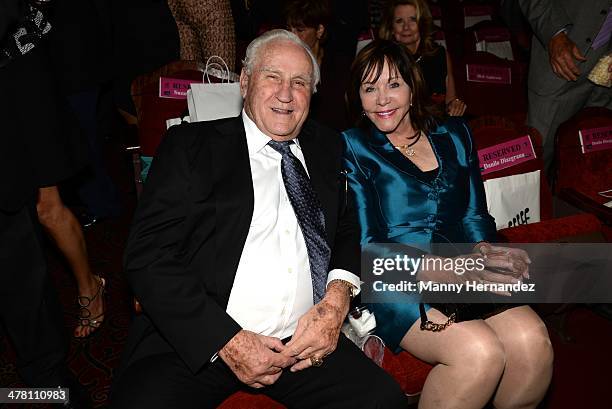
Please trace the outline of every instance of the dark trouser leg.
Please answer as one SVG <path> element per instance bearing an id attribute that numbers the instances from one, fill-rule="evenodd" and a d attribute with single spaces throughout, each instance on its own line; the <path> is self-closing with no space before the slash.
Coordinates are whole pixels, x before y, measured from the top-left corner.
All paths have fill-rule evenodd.
<path id="1" fill-rule="evenodd" d="M 194 409 L 216 408 L 226 397 L 239 390 L 263 393 L 291 408 L 306 409 L 355 409 L 399 409 L 407 407 L 407 401 L 398 384 L 385 372 L 371 361 L 353 344 L 341 335 L 337 350 L 324 360 L 322 367 L 308 369 L 295 373 L 286 370 L 274 385 L 261 389 L 253 389 L 241 383 L 220 358 L 194 376 L 174 352 L 149 356 L 136 361 L 126 368 L 112 391 L 110 409 L 165 409 L 169 408 Z"/>
<path id="2" fill-rule="evenodd" d="M 87 138 L 90 163 L 90 170 L 79 189 L 79 196 L 87 208 L 88 213 L 95 216 L 108 217 L 117 216 L 120 212 L 120 206 L 117 189 L 113 182 L 108 174 L 98 139 L 98 126 L 97 110 L 99 93 L 98 88 L 71 95 L 67 97 L 70 106 L 78 121 L 79 126 Z"/>
<path id="3" fill-rule="evenodd" d="M 165 353 L 144 357 L 134 362 L 123 371 L 121 377 L 113 387 L 109 409 L 166 409 L 170 408 L 193 409 L 215 408 L 226 398 L 240 388 L 241 384 L 220 358 L 195 375 L 186 366 L 175 353 Z"/>
<path id="4" fill-rule="evenodd" d="M 322 366 L 309 368 L 295 373 L 285 371 L 276 383 L 261 391 L 267 395 L 291 408 L 302 409 L 317 409 L 322 408 L 331 409 L 352 408 L 369 409 L 398 409 L 407 407 L 408 403 L 405 396 L 400 387 L 389 375 L 370 360 L 350 341 L 344 336 L 340 335 L 338 347 L 334 353 L 324 359 Z"/>
<path id="5" fill-rule="evenodd" d="M 24 381 L 31 387 L 42 386 L 53 387 L 63 383 L 65 372 L 65 343 L 61 332 L 63 327 L 61 310 L 57 297 L 48 277 L 43 253 L 39 239 L 37 222 L 34 209 L 22 208 L 19 212 L 12 214 L 0 212 L 0 318 L 17 353 L 17 368 Z"/>

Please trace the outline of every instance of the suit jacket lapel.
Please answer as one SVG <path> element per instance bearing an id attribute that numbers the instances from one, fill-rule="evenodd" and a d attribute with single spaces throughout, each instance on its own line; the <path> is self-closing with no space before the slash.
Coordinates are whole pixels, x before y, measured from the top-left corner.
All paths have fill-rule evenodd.
<path id="1" fill-rule="evenodd" d="M 228 121 L 220 122 L 216 127 L 217 133 L 211 140 L 212 163 L 216 209 L 216 228 L 215 233 L 216 249 L 215 272 L 221 298 L 226 308 L 237 268 L 250 226 L 253 213 L 254 197 L 246 136 L 242 120 L 240 116 Z"/>

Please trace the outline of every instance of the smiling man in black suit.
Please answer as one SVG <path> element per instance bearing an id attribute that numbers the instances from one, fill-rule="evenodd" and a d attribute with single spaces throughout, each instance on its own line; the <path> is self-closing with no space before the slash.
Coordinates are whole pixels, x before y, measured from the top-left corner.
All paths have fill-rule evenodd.
<path id="1" fill-rule="evenodd" d="M 352 296 L 360 290 L 358 228 L 340 178 L 341 143 L 337 134 L 307 119 L 310 100 L 320 76 L 313 53 L 295 35 L 283 30 L 273 30 L 253 41 L 248 48 L 240 83 L 245 106 L 241 115 L 235 118 L 173 127 L 159 149 L 136 214 L 126 251 L 126 274 L 145 311 L 133 324 L 123 362 L 113 391 L 112 408 L 192 408 L 215 407 L 236 390 L 255 388 L 292 408 L 401 408 L 407 404 L 398 385 L 339 332 Z"/>

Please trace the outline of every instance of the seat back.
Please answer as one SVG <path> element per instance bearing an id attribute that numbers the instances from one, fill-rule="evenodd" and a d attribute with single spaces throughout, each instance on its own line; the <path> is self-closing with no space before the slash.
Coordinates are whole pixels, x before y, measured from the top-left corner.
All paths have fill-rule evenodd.
<path id="1" fill-rule="evenodd" d="M 518 46 L 513 38 L 509 29 L 501 21 L 483 21 L 467 29 L 464 38 L 464 54 L 469 55 L 479 51 L 484 51 L 504 59 L 515 61 L 519 60 Z M 506 57 L 499 51 L 509 51 Z M 479 49 L 479 44 L 481 48 L 484 45 L 487 49 Z M 507 50 L 502 48 L 507 46 Z"/>
<path id="2" fill-rule="evenodd" d="M 183 116 L 187 109 L 187 103 L 186 99 L 159 98 L 159 91 L 160 77 L 169 77 L 187 80 L 202 81 L 202 72 L 198 71 L 194 63 L 185 61 L 177 61 L 166 65 L 157 70 L 137 77 L 132 84 L 132 96 L 136 109 L 138 121 L 138 138 L 142 155 L 147 156 L 153 156 L 166 131 L 166 120 Z"/>
<path id="3" fill-rule="evenodd" d="M 477 51 L 465 56 L 454 65 L 454 74 L 458 93 L 467 104 L 467 113 L 473 115 L 497 115 L 526 114 L 527 88 L 526 82 L 527 74 L 527 65 L 520 62 L 505 60 L 486 52 Z"/>
<path id="4" fill-rule="evenodd" d="M 519 126 L 514 122 L 508 118 L 497 116 L 484 116 L 470 121 L 470 126 L 472 131 L 475 144 L 478 150 L 509 141 L 527 135 L 530 137 L 536 155 L 536 159 L 524 162 L 514 166 L 499 170 L 483 175 L 483 180 L 496 178 L 532 172 L 540 170 L 540 220 L 547 220 L 553 218 L 552 194 L 543 170 L 544 166 L 542 159 L 542 140 L 541 136 L 537 130 L 523 126 Z"/>
<path id="5" fill-rule="evenodd" d="M 586 147 L 587 154 L 582 152 L 580 133 L 590 129 L 599 128 L 609 128 L 605 140 L 612 140 L 612 109 L 590 107 L 584 109 L 560 126 L 555 137 L 555 157 L 554 170 L 555 182 L 554 187 L 555 193 L 559 193 L 562 189 L 571 188 L 601 204 L 611 200 L 596 193 L 612 188 L 612 144 L 607 145 L 610 149 L 588 151 L 588 147 Z"/>

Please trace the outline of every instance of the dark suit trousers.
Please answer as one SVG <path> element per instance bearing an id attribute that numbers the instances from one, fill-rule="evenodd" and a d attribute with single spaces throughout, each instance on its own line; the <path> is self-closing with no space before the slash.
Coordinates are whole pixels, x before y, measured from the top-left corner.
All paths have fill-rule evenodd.
<path id="1" fill-rule="evenodd" d="M 325 358 L 322 366 L 317 368 L 313 367 L 295 373 L 285 370 L 275 384 L 261 389 L 253 389 L 241 383 L 220 357 L 194 376 L 174 352 L 149 356 L 136 361 L 126 369 L 113 391 L 110 408 L 115 409 L 163 409 L 177 408 L 186 409 L 216 408 L 223 400 L 236 391 L 243 390 L 265 394 L 290 408 L 306 409 L 333 408 L 365 408 L 402 408 L 408 406 L 405 397 L 398 384 L 385 372 L 371 361 L 350 341 L 341 334 L 336 352 Z"/>
<path id="2" fill-rule="evenodd" d="M 38 222 L 33 207 L 25 207 L 15 213 L 6 213 L 0 210 L 0 321 L 14 346 L 17 353 L 17 370 L 28 386 L 35 387 L 54 387 L 63 383 L 65 366 L 64 361 L 66 352 L 61 331 L 63 327 L 61 308 L 56 294 L 47 274 L 46 265 L 40 239 Z"/>

